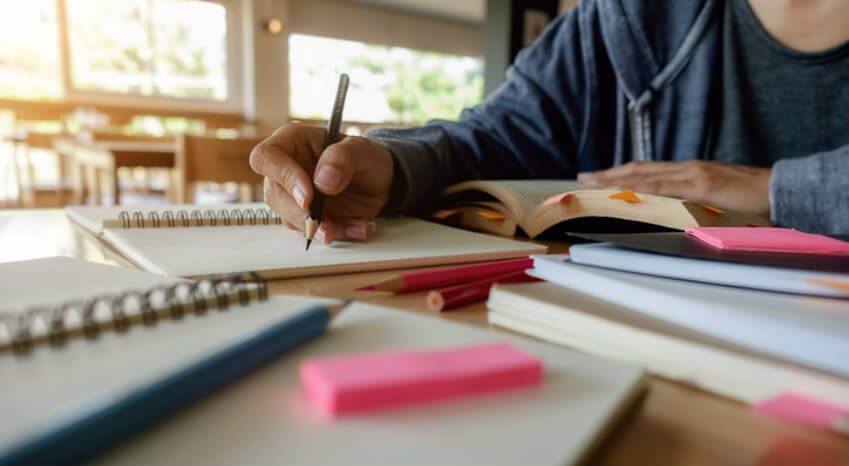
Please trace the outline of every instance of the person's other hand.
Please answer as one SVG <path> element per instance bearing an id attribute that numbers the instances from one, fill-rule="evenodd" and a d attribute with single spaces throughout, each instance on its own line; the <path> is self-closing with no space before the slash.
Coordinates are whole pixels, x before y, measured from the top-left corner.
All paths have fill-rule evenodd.
<path id="1" fill-rule="evenodd" d="M 330 146 L 322 154 L 326 129 L 298 124 L 288 124 L 276 130 L 274 134 L 255 147 L 250 156 L 250 166 L 256 172 L 264 177 L 264 198 L 266 203 L 279 214 L 287 227 L 297 231 L 303 231 L 310 204 L 314 198 L 313 179 L 318 189 L 327 195 L 320 227 L 314 239 L 329 244 L 335 239 L 366 240 L 374 229 L 373 219 L 387 203 L 393 179 L 393 163 L 391 153 L 383 145 L 362 137 L 349 136 Z"/>
<path id="2" fill-rule="evenodd" d="M 681 198 L 720 208 L 755 214 L 769 218 L 770 212 L 769 186 L 772 169 L 750 167 L 711 161 L 694 160 L 683 162 L 633 162 L 601 171 L 580 173 L 578 179 L 582 186 L 589 189 L 603 188 L 616 189 L 631 189 L 636 192 Z"/>

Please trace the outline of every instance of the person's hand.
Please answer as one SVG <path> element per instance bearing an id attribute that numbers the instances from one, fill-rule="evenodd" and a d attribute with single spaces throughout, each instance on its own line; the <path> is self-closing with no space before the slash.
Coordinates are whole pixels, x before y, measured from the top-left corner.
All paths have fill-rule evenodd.
<path id="1" fill-rule="evenodd" d="M 310 204 L 314 197 L 313 184 L 327 196 L 320 227 L 314 239 L 329 244 L 335 239 L 366 240 L 374 229 L 373 220 L 388 200 L 393 178 L 393 163 L 391 153 L 383 145 L 362 137 L 349 136 L 330 146 L 322 153 L 326 132 L 324 128 L 288 123 L 254 148 L 250 156 L 250 166 L 256 172 L 264 176 L 264 198 L 266 203 L 279 214 L 287 228 L 303 231 Z"/>
<path id="2" fill-rule="evenodd" d="M 631 189 L 636 192 L 681 198 L 716 207 L 769 217 L 770 212 L 769 186 L 772 169 L 750 167 L 711 161 L 694 160 L 683 162 L 633 162 L 601 171 L 580 173 L 578 179 L 582 186 L 589 189 L 603 188 L 618 189 Z"/>

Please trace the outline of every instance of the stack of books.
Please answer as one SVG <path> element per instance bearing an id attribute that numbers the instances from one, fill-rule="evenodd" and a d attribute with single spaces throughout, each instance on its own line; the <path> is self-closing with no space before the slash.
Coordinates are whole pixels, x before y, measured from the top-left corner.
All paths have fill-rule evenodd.
<path id="1" fill-rule="evenodd" d="M 764 228 L 699 229 L 686 233 L 656 233 L 604 236 L 614 242 L 575 245 L 568 256 L 535 256 L 530 274 L 546 282 L 495 286 L 490 294 L 488 306 L 490 323 L 598 355 L 639 364 L 658 375 L 683 382 L 753 405 L 756 409 L 799 421 L 848 433 L 845 422 L 849 415 L 849 243 L 787 230 Z M 733 233 L 716 247 L 695 235 L 701 230 L 720 235 Z M 827 413 L 812 417 L 813 412 Z"/>

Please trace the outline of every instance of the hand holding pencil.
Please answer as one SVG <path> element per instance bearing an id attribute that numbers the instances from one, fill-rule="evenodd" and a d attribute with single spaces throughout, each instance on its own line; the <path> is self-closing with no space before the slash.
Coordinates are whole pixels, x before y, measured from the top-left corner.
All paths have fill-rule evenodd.
<path id="1" fill-rule="evenodd" d="M 372 232 L 372 221 L 388 201 L 393 178 L 392 156 L 387 148 L 378 143 L 363 137 L 348 136 L 326 146 L 328 132 L 323 128 L 292 123 L 281 127 L 253 150 L 250 159 L 252 170 L 264 176 L 264 198 L 266 203 L 279 214 L 288 228 L 303 232 L 310 207 L 319 193 L 326 195 L 315 240 L 328 244 L 337 239 L 366 240 Z"/>

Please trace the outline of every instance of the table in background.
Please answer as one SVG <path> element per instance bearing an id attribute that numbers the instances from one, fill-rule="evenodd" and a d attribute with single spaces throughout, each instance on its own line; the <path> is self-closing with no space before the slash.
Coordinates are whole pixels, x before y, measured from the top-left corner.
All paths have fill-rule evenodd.
<path id="1" fill-rule="evenodd" d="M 682 384 L 653 376 L 648 391 L 640 404 L 636 405 L 613 429 L 590 459 L 589 464 L 612 465 L 690 465 L 849 464 L 849 439 L 836 434 L 761 416 L 750 411 L 746 406 Z M 66 255 L 102 263 L 131 266 L 106 245 L 67 220 L 62 210 L 0 211 L 0 262 L 58 255 Z M 357 287 L 384 279 L 398 271 L 384 271 L 272 281 L 269 286 L 272 293 L 289 293 L 348 298 L 420 312 L 481 327 L 488 327 L 485 304 L 480 303 L 442 314 L 427 311 L 423 292 L 397 296 L 385 294 L 353 291 Z"/>
<path id="2" fill-rule="evenodd" d="M 91 198 L 93 205 L 99 205 L 103 201 L 100 190 L 102 178 L 106 172 L 112 176 L 111 195 L 114 203 L 118 204 L 120 197 L 120 189 L 118 177 L 118 169 L 125 167 L 162 168 L 173 169 L 175 165 L 176 142 L 172 141 L 142 141 L 120 140 L 81 141 L 75 138 L 60 137 L 53 139 L 53 146 L 61 159 L 66 159 L 72 164 L 73 184 L 74 189 L 73 204 L 83 204 L 87 195 Z M 84 182 L 84 178 L 88 178 L 88 183 Z"/>

